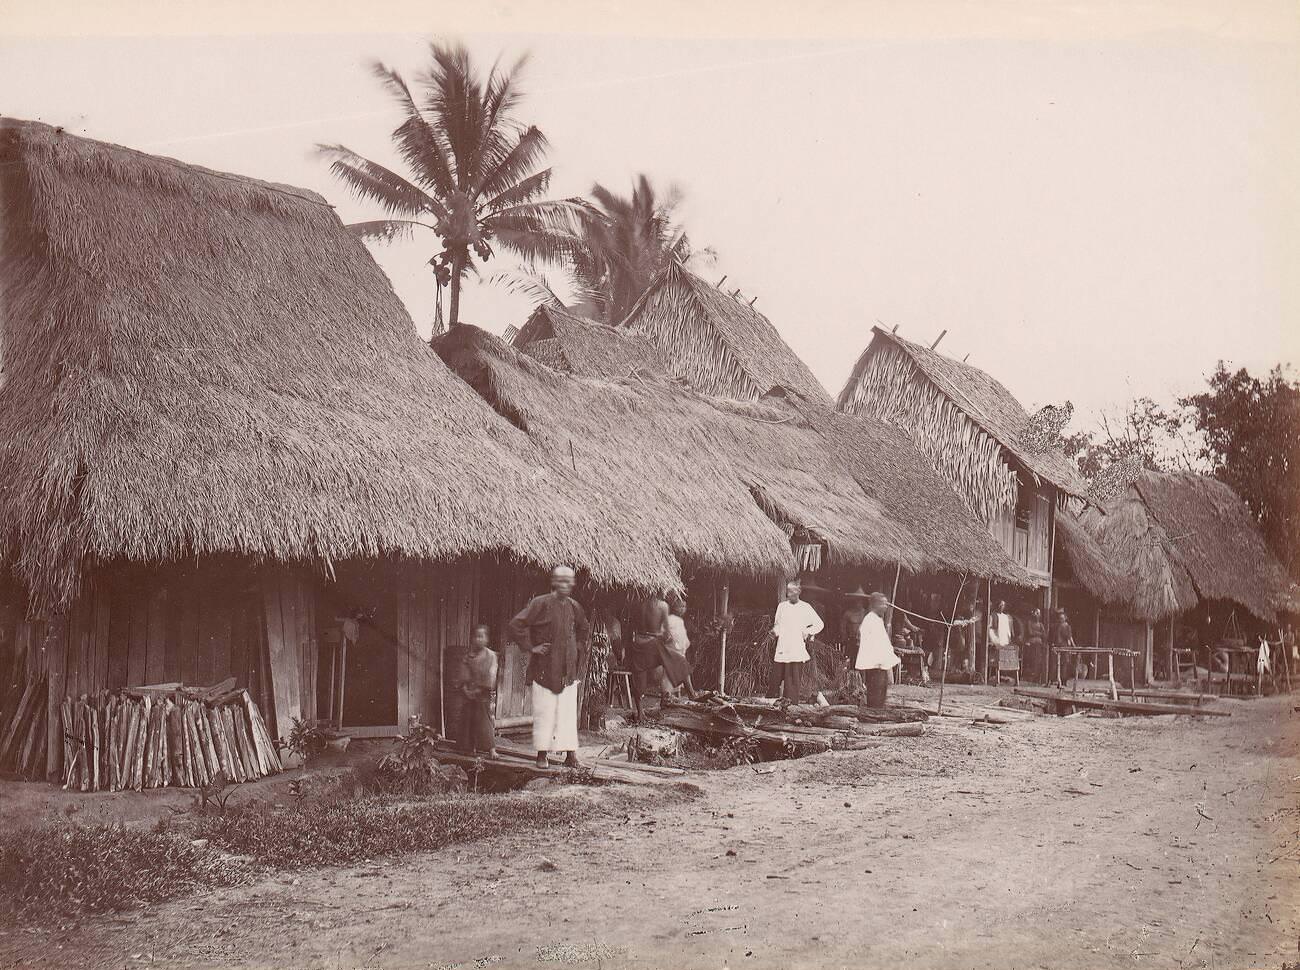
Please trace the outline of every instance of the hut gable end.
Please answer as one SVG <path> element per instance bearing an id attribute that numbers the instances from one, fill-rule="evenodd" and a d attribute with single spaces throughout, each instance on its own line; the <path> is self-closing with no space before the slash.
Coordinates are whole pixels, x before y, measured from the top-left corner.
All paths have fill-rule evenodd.
<path id="1" fill-rule="evenodd" d="M 830 396 L 762 313 L 690 273 L 676 261 L 661 272 L 619 327 L 646 335 L 666 360 L 672 372 L 703 393 L 742 400 L 755 400 L 776 387 L 789 389 L 809 399 L 829 404 Z"/>

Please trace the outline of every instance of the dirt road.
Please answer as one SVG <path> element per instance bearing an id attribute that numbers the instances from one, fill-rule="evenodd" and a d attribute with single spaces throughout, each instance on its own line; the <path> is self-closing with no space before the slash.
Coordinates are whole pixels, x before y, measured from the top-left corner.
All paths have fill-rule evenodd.
<path id="1" fill-rule="evenodd" d="M 1198 968 L 1280 967 L 1300 960 L 1300 807 L 1300 720 L 1290 697 L 1225 703 L 1230 720 L 1040 718 L 996 729 L 946 721 L 921 738 L 884 739 L 874 749 L 781 763 L 762 775 L 749 768 L 696 777 L 707 797 L 682 807 L 585 826 L 563 841 L 508 838 L 413 858 L 348 869 L 289 874 L 199 901 L 183 899 L 133 916 L 94 921 L 65 932 L 0 936 L 0 966 L 376 967 L 511 966 L 673 967 Z"/>

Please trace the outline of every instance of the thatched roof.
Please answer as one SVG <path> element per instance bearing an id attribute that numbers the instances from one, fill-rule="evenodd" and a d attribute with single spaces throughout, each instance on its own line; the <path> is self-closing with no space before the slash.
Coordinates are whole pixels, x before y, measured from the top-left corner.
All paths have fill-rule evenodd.
<path id="1" fill-rule="evenodd" d="M 958 409 L 990 436 L 1017 462 L 1034 475 L 1052 484 L 1068 495 L 1083 498 L 1087 491 L 1087 484 L 1074 466 L 1059 449 L 1041 453 L 1031 452 L 1023 446 L 1021 437 L 1029 418 L 1023 406 L 1001 383 L 979 368 L 950 358 L 921 344 L 914 343 L 880 327 L 874 327 L 872 341 L 860 357 L 838 400 L 840 408 L 853 411 L 853 403 L 872 357 L 886 347 L 896 348 L 909 358 L 920 372 Z"/>
<path id="2" fill-rule="evenodd" d="M 444 360 L 500 412 L 571 466 L 575 482 L 594 499 L 611 491 L 630 499 L 644 514 L 637 537 L 647 544 L 665 544 L 683 563 L 756 576 L 794 569 L 791 545 L 823 543 L 834 561 L 924 569 L 968 570 L 1021 582 L 1022 574 L 899 430 L 865 433 L 854 420 L 792 394 L 746 403 L 710 397 L 671 381 L 648 376 L 610 380 L 580 378 L 558 373 L 478 329 L 462 326 L 434 341 Z"/>
<path id="3" fill-rule="evenodd" d="M 423 344 L 385 275 L 322 198 L 305 190 L 247 179 L 68 135 L 43 125 L 6 120 L 0 128 L 0 360 L 0 550 L 43 608 L 64 603 L 76 591 L 84 565 L 115 559 L 156 560 L 221 551 L 316 562 L 393 553 L 438 559 L 498 550 L 541 563 L 572 558 L 599 581 L 648 585 L 674 583 L 677 565 L 659 548 L 630 538 L 628 511 L 611 506 L 600 517 L 587 514 L 584 496 L 527 437 L 498 417 Z"/>
<path id="4" fill-rule="evenodd" d="M 668 364 L 647 336 L 631 331 L 620 329 L 584 318 L 556 306 L 544 304 L 535 309 L 513 339 L 512 346 L 556 369 L 582 376 L 628 376 L 638 371 L 667 374 Z"/>
<path id="5" fill-rule="evenodd" d="M 694 275 L 673 260 L 642 295 L 620 327 L 646 335 L 669 363 L 672 372 L 703 393 L 741 400 L 756 400 L 775 387 L 790 389 L 808 399 L 829 403 L 829 395 L 768 319 L 752 307 Z"/>
<path id="6" fill-rule="evenodd" d="M 1090 508 L 1078 517 L 1063 512 L 1058 518 L 1058 535 L 1076 580 L 1101 601 L 1151 623 L 1191 609 L 1201 600 L 1227 600 L 1239 604 L 1261 619 L 1271 621 L 1290 600 L 1290 581 L 1284 569 L 1268 549 L 1245 503 L 1224 482 L 1191 472 L 1146 473 L 1106 510 Z"/>

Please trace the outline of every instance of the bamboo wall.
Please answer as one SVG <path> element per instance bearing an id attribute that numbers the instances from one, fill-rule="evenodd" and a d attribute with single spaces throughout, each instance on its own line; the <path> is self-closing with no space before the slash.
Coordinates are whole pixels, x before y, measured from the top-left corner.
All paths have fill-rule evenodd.
<path id="1" fill-rule="evenodd" d="M 118 565 L 89 575 L 82 594 L 64 616 L 28 619 L 21 597 L 10 587 L 0 591 L 0 668 L 22 681 L 47 682 L 48 710 L 45 748 L 47 773 L 60 777 L 63 752 L 62 725 L 57 714 L 62 698 L 129 686 L 175 682 L 204 687 L 232 677 L 253 695 L 273 737 L 287 737 L 295 718 L 311 721 L 324 716 L 329 699 L 331 647 L 322 648 L 345 586 L 350 603 L 376 606 L 376 636 L 391 647 L 396 682 L 382 688 L 396 694 L 394 723 L 368 727 L 354 733 L 386 736 L 403 728 L 413 713 L 434 726 L 440 723 L 449 649 L 466 644 L 480 616 L 493 625 L 494 646 L 503 646 L 504 624 L 537 589 L 538 580 L 514 567 L 494 567 L 486 614 L 481 614 L 483 572 L 477 559 L 441 564 L 375 562 L 339 564 L 333 580 L 305 568 L 282 565 L 257 566 L 231 556 L 154 568 Z M 518 695 L 523 698 L 521 662 Z"/>

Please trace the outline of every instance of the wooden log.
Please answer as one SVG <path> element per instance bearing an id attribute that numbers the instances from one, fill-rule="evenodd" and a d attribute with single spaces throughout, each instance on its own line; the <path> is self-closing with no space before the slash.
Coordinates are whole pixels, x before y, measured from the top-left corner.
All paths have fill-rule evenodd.
<path id="1" fill-rule="evenodd" d="M 228 745 L 242 781 L 251 780 L 255 777 L 252 766 L 248 759 L 246 751 L 241 747 L 241 741 L 231 708 L 227 706 L 219 709 L 222 726 L 228 740 Z"/>
<path id="2" fill-rule="evenodd" d="M 236 677 L 230 676 L 211 686 L 201 690 L 199 699 L 206 701 L 215 705 L 225 702 L 217 698 L 222 698 L 226 695 L 236 693 Z"/>
<path id="3" fill-rule="evenodd" d="M 249 694 L 245 691 L 245 705 L 249 713 L 250 721 L 259 739 L 259 746 L 268 763 L 270 772 L 279 772 L 282 768 L 278 751 L 271 737 L 266 724 L 256 703 Z"/>
<path id="4" fill-rule="evenodd" d="M 922 736 L 925 732 L 925 725 L 918 723 L 906 723 L 902 724 L 890 724 L 866 726 L 860 726 L 854 730 L 854 736 L 870 736 L 909 737 Z"/>
<path id="5" fill-rule="evenodd" d="M 26 739 L 27 720 L 31 715 L 39 682 L 31 679 L 27 684 L 22 694 L 17 708 L 5 732 L 3 742 L 0 746 L 0 764 L 10 764 L 11 755 L 16 765 L 20 750 Z"/>
<path id="6" fill-rule="evenodd" d="M 216 778 L 218 774 L 223 774 L 227 780 L 231 780 L 229 772 L 220 757 L 215 739 L 203 705 L 195 701 L 190 701 L 191 707 L 202 745 L 209 783 Z"/>
<path id="7" fill-rule="evenodd" d="M 270 761 L 267 757 L 263 740 L 257 731 L 253 716 L 251 700 L 246 690 L 241 690 L 237 703 L 238 715 L 245 724 L 248 738 L 254 758 L 261 776 L 269 775 L 272 771 Z"/>
<path id="8" fill-rule="evenodd" d="M 201 705 L 201 709 L 208 723 L 219 760 L 226 779 L 230 782 L 242 781 L 242 772 L 238 767 L 238 759 L 232 756 L 225 733 L 224 725 L 218 712 Z"/>
<path id="9" fill-rule="evenodd" d="M 101 756 L 99 724 L 100 720 L 100 712 L 93 704 L 88 706 L 88 715 L 90 734 L 90 760 L 91 790 L 100 791 L 100 770 Z"/>
<path id="10" fill-rule="evenodd" d="M 1110 710 L 1122 713 L 1145 715 L 1168 714 L 1178 714 L 1196 717 L 1210 716 L 1223 717 L 1231 717 L 1231 712 L 1202 707 L 1196 707 L 1174 704 L 1166 704 L 1091 698 L 1081 696 L 1031 688 L 1016 688 L 1014 693 L 1053 702 L 1057 707 L 1080 707 L 1090 709 Z"/>
<path id="11" fill-rule="evenodd" d="M 195 786 L 204 786 L 209 784 L 216 769 L 209 758 L 204 734 L 195 711 L 195 703 L 187 700 L 184 706 L 184 722 L 191 747 L 194 782 Z"/>
<path id="12" fill-rule="evenodd" d="M 150 697 L 144 697 L 139 710 L 139 718 L 140 724 L 132 773 L 132 790 L 143 790 L 144 782 L 144 768 L 147 743 L 149 720 L 153 705 Z"/>
<path id="13" fill-rule="evenodd" d="M 227 716 L 231 719 L 236 736 L 237 745 L 244 760 L 246 775 L 251 779 L 261 778 L 268 773 L 264 768 L 256 746 L 251 736 L 251 727 L 247 721 L 242 703 L 231 705 L 225 708 Z"/>
<path id="14" fill-rule="evenodd" d="M 183 699 L 177 701 L 177 713 L 183 764 L 182 769 L 182 776 L 184 787 L 197 787 L 201 776 L 197 762 L 201 758 L 194 738 L 194 732 L 186 712 L 186 703 Z"/>
<path id="15" fill-rule="evenodd" d="M 46 715 L 48 700 L 48 684 L 43 680 L 28 722 L 27 735 L 20 748 L 19 763 L 19 770 L 23 777 L 34 779 L 38 777 L 46 777 L 48 746 L 48 719 Z"/>
<path id="16" fill-rule="evenodd" d="M 159 729 L 158 733 L 159 741 L 159 750 L 157 774 L 158 786 L 165 787 L 169 785 L 171 780 L 170 751 L 168 733 L 168 708 L 172 703 L 170 699 L 165 699 L 159 707 Z"/>
<path id="17" fill-rule="evenodd" d="M 183 760 L 184 752 L 179 725 L 178 707 L 171 699 L 167 699 L 164 704 L 167 746 L 167 785 L 185 786 Z"/>

